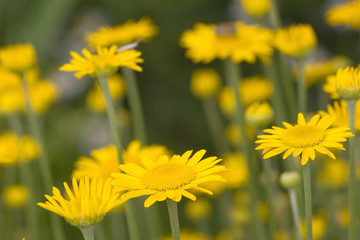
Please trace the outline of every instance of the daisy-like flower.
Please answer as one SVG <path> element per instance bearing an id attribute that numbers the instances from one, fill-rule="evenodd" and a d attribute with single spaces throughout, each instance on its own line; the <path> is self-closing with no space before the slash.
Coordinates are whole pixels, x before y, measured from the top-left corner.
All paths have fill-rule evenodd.
<path id="1" fill-rule="evenodd" d="M 31 68 L 36 65 L 37 57 L 36 58 L 36 53 L 34 47 L 30 44 L 14 44 L 16 45 L 12 45 L 6 46 L 0 49 L 0 64 L 4 67 L 11 71 L 16 72 L 23 72 Z"/>
<path id="2" fill-rule="evenodd" d="M 64 198 L 57 187 L 53 187 L 53 196 L 45 195 L 47 201 L 44 203 L 38 203 L 39 206 L 47 210 L 55 213 L 65 218 L 65 220 L 74 226 L 81 228 L 89 227 L 101 221 L 107 212 L 121 204 L 118 192 L 117 194 L 112 187 L 110 178 L 106 180 L 93 178 L 90 182 L 89 178 L 80 179 L 79 184 L 75 178 L 73 178 L 72 183 L 72 191 L 66 182 L 64 182 L 64 189 L 65 187 L 67 197 Z"/>
<path id="3" fill-rule="evenodd" d="M 137 64 L 143 62 L 143 58 L 140 58 L 141 52 L 134 50 L 126 50 L 117 52 L 118 47 L 115 44 L 110 47 L 97 47 L 97 54 L 92 54 L 89 50 L 85 49 L 82 50 L 84 57 L 75 52 L 71 51 L 70 53 L 73 57 L 69 63 L 64 65 L 59 68 L 61 71 L 65 71 L 76 72 L 75 75 L 77 78 L 81 78 L 86 75 L 93 76 L 91 77 L 99 78 L 110 75 L 116 72 L 117 68 L 124 67 L 130 68 L 136 71 L 142 71 L 142 68 Z"/>
<path id="4" fill-rule="evenodd" d="M 113 179 L 112 183 L 117 191 L 128 191 L 121 196 L 121 199 L 125 201 L 129 199 L 145 195 L 150 195 L 144 203 L 144 207 L 149 207 L 157 201 L 162 201 L 169 199 L 179 203 L 183 196 L 196 201 L 196 196 L 189 192 L 190 189 L 202 191 L 209 194 L 213 192 L 199 186 L 199 184 L 211 181 L 224 181 L 224 179 L 215 173 L 223 171 L 226 167 L 219 165 L 215 165 L 222 160 L 215 157 L 211 157 L 201 160 L 207 150 L 200 150 L 191 157 L 192 151 L 185 152 L 182 156 L 178 155 L 174 155 L 170 158 L 165 155 L 159 157 L 156 161 L 149 159 L 142 159 L 143 167 L 133 163 L 119 165 L 119 167 L 124 173 L 115 173 L 112 175 Z"/>
<path id="5" fill-rule="evenodd" d="M 327 21 L 329 25 L 333 26 L 340 25 L 344 25 L 352 29 L 360 29 L 360 14 L 359 16 L 360 8 L 360 0 L 355 0 L 353 1 L 348 1 L 345 3 L 341 5 L 337 5 L 330 9 L 326 14 L 326 21 Z"/>
<path id="6" fill-rule="evenodd" d="M 233 62 L 237 63 L 245 61 L 249 63 L 254 63 L 258 57 L 259 58 L 264 61 L 268 61 L 273 52 L 272 44 L 273 34 L 271 30 L 261 28 L 255 25 L 247 25 L 242 22 L 232 22 L 234 23 L 210 24 L 198 23 L 194 25 L 193 29 L 187 30 L 182 34 L 180 41 L 180 45 L 186 49 L 186 56 L 196 63 L 202 62 L 207 64 L 217 58 L 222 59 L 230 58 Z"/>
<path id="7" fill-rule="evenodd" d="M 317 40 L 315 32 L 311 25 L 307 24 L 293 24 L 286 28 L 282 28 L 277 30 L 275 37 L 275 45 L 278 50 L 282 53 L 294 57 L 301 57 L 306 55 L 313 50 L 317 43 Z"/>
<path id="8" fill-rule="evenodd" d="M 24 207 L 29 197 L 29 192 L 26 186 L 19 184 L 13 184 L 15 185 L 10 185 L 5 188 L 2 195 L 3 200 L 6 205 L 11 208 L 19 208 Z"/>
<path id="9" fill-rule="evenodd" d="M 264 16 L 268 14 L 270 7 L 270 1 L 268 0 L 237 0 L 242 3 L 243 6 L 246 13 L 253 17 L 258 18 L 264 17 Z"/>
<path id="10" fill-rule="evenodd" d="M 191 77 L 190 84 L 190 89 L 194 96 L 195 96 L 201 99 L 209 97 L 214 95 L 219 89 L 221 81 L 219 75 L 214 69 L 210 68 L 201 68 L 203 69 L 198 69 L 194 71 Z"/>
<path id="11" fill-rule="evenodd" d="M 258 129 L 264 128 L 269 126 L 273 120 L 274 115 L 271 107 L 269 103 L 265 102 L 255 102 L 247 108 L 246 107 L 245 114 L 245 118 L 248 123 L 254 127 Z"/>
<path id="12" fill-rule="evenodd" d="M 358 99 L 360 96 L 360 66 L 359 66 L 355 68 L 353 67 L 347 67 L 343 69 L 338 69 L 338 70 L 335 77 L 335 86 L 337 94 L 342 98 L 347 99 Z"/>
<path id="13" fill-rule="evenodd" d="M 269 135 L 260 135 L 255 143 L 261 144 L 255 150 L 263 150 L 264 157 L 265 159 L 285 152 L 282 159 L 285 159 L 292 154 L 294 157 L 301 156 L 301 164 L 304 165 L 308 162 L 309 158 L 313 160 L 315 159 L 315 151 L 326 155 L 334 159 L 337 157 L 328 149 L 331 148 L 345 150 L 341 142 L 345 142 L 347 138 L 354 136 L 350 131 L 349 127 L 345 126 L 339 127 L 330 127 L 334 122 L 336 118 L 328 117 L 323 117 L 321 118 L 319 114 L 314 115 L 309 122 L 306 122 L 302 113 L 298 113 L 298 123 L 294 125 L 284 122 L 285 129 L 279 127 L 273 126 L 272 129 L 266 129 L 263 131 Z"/>
<path id="14" fill-rule="evenodd" d="M 117 25 L 110 27 L 101 27 L 95 32 L 87 34 L 86 39 L 89 45 L 94 48 L 98 46 L 103 47 L 108 47 L 114 44 L 117 45 L 129 44 L 130 43 L 137 40 L 142 40 L 146 41 L 149 40 L 158 33 L 158 29 L 151 19 L 147 17 L 142 17 L 138 22 L 131 20 L 128 21 L 123 24 Z"/>
<path id="15" fill-rule="evenodd" d="M 336 76 L 334 75 L 328 75 L 330 76 L 326 77 L 326 80 L 323 86 L 323 91 L 329 94 L 329 97 L 332 99 L 339 99 L 340 97 L 337 92 L 336 89 Z"/>

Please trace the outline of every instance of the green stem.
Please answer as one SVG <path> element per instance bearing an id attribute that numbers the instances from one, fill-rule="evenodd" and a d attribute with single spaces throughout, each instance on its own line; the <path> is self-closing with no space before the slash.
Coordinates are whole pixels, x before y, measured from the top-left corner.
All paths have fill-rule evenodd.
<path id="1" fill-rule="evenodd" d="M 269 239 L 275 239 L 276 225 L 274 200 L 272 178 L 272 172 L 270 159 L 262 159 L 266 177 L 266 185 L 265 183 L 266 189 L 266 196 L 268 205 L 269 215 L 268 225 L 269 229 Z"/>
<path id="2" fill-rule="evenodd" d="M 122 153 L 122 147 L 118 125 L 117 121 L 115 108 L 113 103 L 109 89 L 108 82 L 108 77 L 106 76 L 97 80 L 102 90 L 105 99 L 108 117 L 111 130 L 114 142 L 117 149 L 118 156 L 120 164 L 123 164 Z M 135 217 L 133 204 L 131 200 L 125 203 L 125 208 L 127 224 L 129 232 L 130 238 L 132 240 L 136 240 L 140 239 L 137 223 Z"/>
<path id="3" fill-rule="evenodd" d="M 300 227 L 300 217 L 298 207 L 297 197 L 295 188 L 292 188 L 288 190 L 291 208 L 294 224 L 295 229 L 296 237 L 297 240 L 302 240 L 302 237 Z"/>
<path id="4" fill-rule="evenodd" d="M 95 225 L 91 225 L 91 226 L 79 228 L 81 231 L 84 237 L 84 240 L 94 240 L 94 229 Z"/>
<path id="5" fill-rule="evenodd" d="M 304 186 L 305 206 L 305 210 L 306 228 L 306 240 L 312 240 L 312 204 L 311 185 L 311 177 L 310 166 L 310 162 L 309 162 L 304 166 L 303 167 L 303 174 Z"/>
<path id="6" fill-rule="evenodd" d="M 224 135 L 224 131 L 222 121 L 219 114 L 216 101 L 213 97 L 210 97 L 202 100 L 205 111 L 206 118 L 210 128 L 210 133 L 211 133 L 216 151 L 220 155 L 230 151 L 230 148 L 228 144 Z"/>
<path id="7" fill-rule="evenodd" d="M 297 83 L 298 85 L 297 89 L 298 93 L 298 112 L 304 113 L 306 112 L 307 96 L 307 92 L 305 78 L 305 59 L 306 58 L 302 57 L 298 59 L 297 58 L 298 75 L 298 79 Z"/>
<path id="8" fill-rule="evenodd" d="M 23 94 L 25 99 L 25 103 L 26 113 L 30 126 L 33 135 L 36 141 L 41 147 L 41 153 L 39 157 L 40 173 L 44 183 L 47 189 L 54 185 L 54 183 L 51 168 L 50 168 L 48 156 L 42 134 L 40 122 L 32 106 L 31 100 L 27 84 L 24 78 L 25 77 L 21 77 L 21 83 Z M 63 230 L 61 224 L 60 219 L 56 215 L 50 214 L 50 222 L 53 229 L 54 240 L 64 240 L 65 238 Z"/>
<path id="9" fill-rule="evenodd" d="M 139 93 L 136 78 L 135 72 L 132 70 L 128 68 L 122 68 L 122 71 L 126 82 L 127 94 L 129 102 L 131 115 L 133 123 L 133 130 L 135 138 L 140 140 L 143 145 L 148 145 L 147 140 L 146 131 L 143 113 L 143 110 Z"/>
<path id="10" fill-rule="evenodd" d="M 180 240 L 180 233 L 179 220 L 178 216 L 177 203 L 174 201 L 170 199 L 166 199 L 166 201 L 168 209 L 170 222 L 172 234 L 173 240 Z"/>
<path id="11" fill-rule="evenodd" d="M 356 238 L 356 210 L 357 212 L 356 203 L 356 171 L 355 148 L 355 137 L 353 137 L 349 139 L 349 162 L 350 160 L 349 169 L 349 200 L 348 198 L 349 204 L 350 219 L 349 228 L 349 240 L 355 240 Z M 355 108 L 356 102 L 355 98 L 350 100 L 346 100 L 348 109 L 350 129 L 353 134 L 355 134 L 354 120 L 355 114 Z"/>
<path id="12" fill-rule="evenodd" d="M 281 23 L 279 13 L 278 14 L 277 0 L 271 0 L 270 3 L 270 10 L 269 14 L 270 20 L 272 27 L 276 29 L 281 27 Z"/>

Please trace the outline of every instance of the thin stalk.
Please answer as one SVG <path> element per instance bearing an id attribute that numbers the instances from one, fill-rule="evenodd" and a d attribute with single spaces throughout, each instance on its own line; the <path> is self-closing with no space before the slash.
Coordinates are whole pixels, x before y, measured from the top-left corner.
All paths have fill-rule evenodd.
<path id="1" fill-rule="evenodd" d="M 309 162 L 304 166 L 303 167 L 303 174 L 304 186 L 305 206 L 305 210 L 306 228 L 306 240 L 312 240 L 312 204 L 311 185 L 311 177 L 310 166 L 310 162 Z"/>
<path id="2" fill-rule="evenodd" d="M 229 145 L 228 145 L 225 137 L 224 132 L 222 121 L 219 114 L 216 101 L 213 96 L 205 99 L 202 99 L 202 101 L 205 111 L 206 118 L 209 125 L 211 135 L 212 135 L 213 140 L 216 151 L 220 155 L 230 151 L 230 149 Z"/>
<path id="3" fill-rule="evenodd" d="M 180 233 L 179 220 L 178 216 L 177 203 L 174 201 L 170 199 L 166 199 L 167 206 L 168 208 L 170 223 L 173 240 L 180 240 Z"/>
<path id="4" fill-rule="evenodd" d="M 270 9 L 269 16 L 272 27 L 276 29 L 281 27 L 281 22 L 280 17 L 278 11 L 277 0 L 271 0 L 270 3 Z"/>
<path id="5" fill-rule="evenodd" d="M 265 235 L 262 224 L 258 218 L 257 209 L 258 194 L 256 188 L 256 182 L 255 169 L 253 164 L 252 157 L 250 151 L 250 146 L 246 132 L 245 122 L 244 117 L 244 110 L 240 99 L 240 94 L 238 86 L 238 82 L 241 77 L 240 69 L 238 65 L 234 64 L 230 59 L 225 59 L 225 65 L 226 81 L 228 85 L 232 88 L 235 94 L 235 101 L 234 122 L 239 128 L 241 132 L 241 145 L 238 146 L 238 150 L 243 152 L 250 172 L 248 189 L 250 196 L 250 209 L 252 218 L 252 225 L 254 228 L 255 235 L 257 236 L 257 239 L 264 239 L 264 235 Z"/>
<path id="6" fill-rule="evenodd" d="M 135 72 L 132 70 L 128 68 L 122 68 L 122 71 L 126 82 L 127 94 L 129 102 L 131 115 L 133 123 L 133 126 L 132 126 L 135 138 L 139 140 L 140 140 L 143 145 L 148 145 L 147 140 L 145 123 L 143 114 L 143 110 L 139 93 L 136 78 Z"/>
<path id="7" fill-rule="evenodd" d="M 269 217 L 268 223 L 269 239 L 275 239 L 276 226 L 275 211 L 274 196 L 273 189 L 272 172 L 270 159 L 262 159 L 263 165 L 265 171 L 266 181 L 265 187 L 266 192 L 266 196 L 268 205 Z"/>
<path id="8" fill-rule="evenodd" d="M 79 228 L 81 231 L 84 237 L 84 240 L 94 240 L 94 229 L 95 225 L 91 225 L 91 226 L 80 228 Z"/>
<path id="9" fill-rule="evenodd" d="M 294 224 L 295 229 L 296 237 L 297 240 L 302 240 L 302 237 L 300 227 L 300 217 L 298 207 L 297 197 L 295 188 L 292 188 L 288 190 L 291 208 Z"/>
<path id="10" fill-rule="evenodd" d="M 306 58 L 302 57 L 298 59 L 297 58 L 298 77 L 297 81 L 298 87 L 297 86 L 298 98 L 298 111 L 302 113 L 305 113 L 306 111 L 307 97 L 307 92 L 305 78 L 305 59 Z"/>
<path id="11" fill-rule="evenodd" d="M 109 89 L 108 81 L 108 77 L 106 76 L 97 80 L 102 90 L 105 99 L 107 112 L 110 126 L 115 146 L 117 149 L 117 151 L 120 165 L 123 163 L 122 154 L 122 146 L 121 142 L 119 129 L 117 121 L 115 108 L 113 103 Z M 125 204 L 125 209 L 127 224 L 129 232 L 130 238 L 132 240 L 136 240 L 140 239 L 137 223 L 135 218 L 134 209 L 133 205 L 131 201 L 127 201 Z"/>
<path id="12" fill-rule="evenodd" d="M 355 137 L 353 137 L 349 139 L 349 162 L 350 160 L 349 169 L 349 200 L 348 198 L 349 204 L 350 219 L 349 226 L 349 240 L 355 240 L 356 238 L 356 210 L 357 212 L 356 203 L 356 171 L 355 148 Z M 354 99 L 350 99 L 352 100 L 346 100 L 347 105 L 348 109 L 350 129 L 353 134 L 355 134 L 355 128 L 354 124 L 355 110 L 356 100 Z"/>
<path id="13" fill-rule="evenodd" d="M 40 146 L 42 151 L 39 157 L 40 174 L 47 189 L 54 185 L 54 183 L 51 168 L 50 168 L 48 156 L 40 125 L 40 122 L 37 115 L 34 110 L 32 106 L 31 100 L 27 84 L 23 76 L 21 78 L 21 84 L 23 93 L 25 100 L 26 115 L 28 119 L 30 126 L 31 131 L 36 141 Z M 50 223 L 53 230 L 54 240 L 65 240 L 64 232 L 63 231 L 60 220 L 56 215 L 50 214 Z"/>

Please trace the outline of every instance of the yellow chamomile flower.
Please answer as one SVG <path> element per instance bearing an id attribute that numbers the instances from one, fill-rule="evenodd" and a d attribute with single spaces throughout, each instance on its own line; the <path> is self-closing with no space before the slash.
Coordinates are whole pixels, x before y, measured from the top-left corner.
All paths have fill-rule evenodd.
<path id="1" fill-rule="evenodd" d="M 355 68 L 353 67 L 347 67 L 343 69 L 342 68 L 338 69 L 338 70 L 335 77 L 335 83 L 336 91 L 339 96 L 344 99 L 358 99 L 360 96 L 360 68 L 359 66 Z"/>
<path id="2" fill-rule="evenodd" d="M 106 105 L 104 97 L 100 87 L 96 82 L 94 86 L 90 91 L 89 91 L 86 97 L 86 104 L 88 108 L 96 112 L 106 112 Z M 114 74 L 109 77 L 108 81 L 110 93 L 114 102 L 118 99 L 123 97 L 125 93 L 125 82 L 123 78 L 120 74 Z"/>
<path id="3" fill-rule="evenodd" d="M 329 97 L 332 99 L 336 99 L 340 98 L 336 90 L 336 76 L 334 75 L 328 75 L 330 76 L 326 77 L 326 80 L 323 86 L 323 91 L 329 94 Z"/>
<path id="4" fill-rule="evenodd" d="M 205 219 L 210 216 L 211 210 L 211 204 L 209 200 L 205 198 L 199 198 L 195 201 L 186 201 L 184 210 L 186 214 L 189 218 L 194 220 L 197 221 Z"/>
<path id="5" fill-rule="evenodd" d="M 149 40 L 158 33 L 158 29 L 151 19 L 147 17 L 143 17 L 138 21 L 129 20 L 123 24 L 116 25 L 111 27 L 105 26 L 106 27 L 101 27 L 95 32 L 87 34 L 86 39 L 89 45 L 94 48 L 98 46 L 103 47 L 108 47 L 112 45 L 121 45 L 128 44 L 137 40 L 142 40 L 146 41 Z"/>
<path id="6" fill-rule="evenodd" d="M 238 63 L 243 62 L 254 63 L 258 57 L 259 58 L 264 61 L 268 61 L 273 52 L 272 44 L 273 38 L 273 34 L 271 30 L 261 28 L 255 25 L 247 25 L 242 22 L 238 21 L 237 22 L 214 24 L 210 24 L 198 23 L 194 25 L 193 29 L 187 30 L 182 34 L 180 41 L 181 46 L 186 49 L 186 56 L 196 63 L 208 63 L 218 58 L 221 59 L 225 59 L 230 58 L 233 62 Z"/>
<path id="7" fill-rule="evenodd" d="M 108 212 L 115 207 L 121 204 L 119 194 L 115 192 L 111 184 L 111 179 L 109 178 L 105 180 L 95 178 L 91 180 L 88 178 L 83 178 L 79 180 L 79 184 L 75 178 L 73 178 L 72 183 L 72 190 L 65 181 L 63 184 L 67 195 L 64 199 L 58 188 L 53 187 L 53 196 L 45 195 L 47 201 L 44 203 L 38 203 L 39 206 L 47 210 L 55 213 L 65 218 L 65 220 L 72 225 L 80 228 L 84 228 L 96 224 L 101 221 Z"/>
<path id="8" fill-rule="evenodd" d="M 16 44 L 14 45 L 10 45 L 0 48 L 0 65 L 11 71 L 21 73 L 35 66 L 37 61 L 36 52 L 34 48 L 31 44 Z"/>
<path id="9" fill-rule="evenodd" d="M 157 201 L 163 201 L 167 199 L 171 199 L 176 202 L 179 202 L 183 196 L 196 201 L 196 197 L 188 190 L 197 190 L 212 194 L 212 192 L 199 186 L 199 184 L 212 181 L 225 181 L 217 173 L 225 170 L 225 166 L 215 165 L 222 160 L 215 157 L 209 157 L 201 160 L 206 151 L 201 149 L 191 157 L 192 151 L 188 151 L 181 155 L 174 155 L 170 158 L 166 155 L 160 156 L 157 160 L 145 159 L 142 160 L 143 167 L 133 163 L 122 164 L 118 167 L 124 172 L 112 174 L 113 179 L 112 183 L 117 191 L 128 191 L 121 196 L 121 199 L 125 201 L 129 199 L 145 195 L 150 195 L 145 201 L 144 206 L 149 207 Z"/>
<path id="10" fill-rule="evenodd" d="M 4 202 L 8 207 L 13 208 L 18 208 L 23 207 L 26 203 L 28 199 L 29 193 L 27 188 L 26 187 L 26 186 L 19 184 L 16 184 L 8 186 L 4 189 L 2 196 Z"/>
<path id="11" fill-rule="evenodd" d="M 345 150 L 340 142 L 345 142 L 347 138 L 354 136 L 349 130 L 349 127 L 345 126 L 339 127 L 330 127 L 335 120 L 335 118 L 329 117 L 323 117 L 321 118 L 319 114 L 314 115 L 309 122 L 306 122 L 302 113 L 298 113 L 298 121 L 296 125 L 292 125 L 288 123 L 284 122 L 285 129 L 279 127 L 273 126 L 272 129 L 265 129 L 264 132 L 269 134 L 258 136 L 256 143 L 260 144 L 255 150 L 263 150 L 264 157 L 265 159 L 285 152 L 282 159 L 285 159 L 292 154 L 294 157 L 301 156 L 301 164 L 304 165 L 308 162 L 309 158 L 314 160 L 316 151 L 335 159 L 335 155 L 328 149 L 331 148 Z"/>
<path id="12" fill-rule="evenodd" d="M 195 71 L 193 73 L 190 80 L 190 89 L 194 96 L 195 96 L 201 99 L 209 97 L 214 96 L 218 90 L 220 86 L 221 82 L 219 74 L 213 69 L 209 68 L 204 68 L 202 69 L 198 69 Z"/>
<path id="13" fill-rule="evenodd" d="M 239 0 L 237 1 L 241 2 L 243 7 L 246 12 L 246 13 L 255 18 L 261 18 L 268 14 L 270 7 L 270 1 L 268 0 Z"/>
<path id="14" fill-rule="evenodd" d="M 341 159 L 336 160 L 338 161 L 325 161 L 323 166 L 322 168 L 318 173 L 318 174 L 317 178 L 319 185 L 330 188 L 339 188 L 347 185 L 349 180 L 349 167 L 347 163 Z"/>
<path id="15" fill-rule="evenodd" d="M 0 165 L 5 166 L 12 166 L 17 165 L 21 163 L 28 162 L 32 161 L 38 157 L 40 153 L 40 148 L 36 142 L 29 136 L 18 137 L 14 133 L 6 132 L 0 135 Z"/>
<path id="16" fill-rule="evenodd" d="M 210 238 L 205 235 L 204 234 L 199 232 L 195 232 L 191 230 L 183 229 L 181 229 L 180 232 L 180 236 L 181 240 L 210 240 Z M 161 238 L 161 240 L 173 240 L 173 238 L 172 236 L 169 236 Z"/>
<path id="17" fill-rule="evenodd" d="M 326 229 L 327 225 L 327 221 L 326 216 L 323 215 L 325 214 L 318 213 L 312 217 L 312 236 L 314 240 L 318 240 L 322 238 L 324 236 Z M 302 236 L 305 237 L 306 235 L 306 224 L 304 220 L 303 220 L 300 225 L 300 228 Z"/>
<path id="18" fill-rule="evenodd" d="M 71 59 L 70 63 L 64 65 L 59 68 L 61 71 L 65 71 L 76 72 L 75 75 L 77 78 L 81 78 L 86 75 L 93 77 L 98 78 L 106 77 L 115 73 L 117 69 L 121 67 L 125 67 L 130 68 L 136 71 L 142 71 L 142 68 L 137 64 L 143 62 L 143 58 L 140 58 L 141 52 L 134 50 L 125 50 L 117 52 L 118 47 L 115 44 L 110 47 L 97 47 L 97 53 L 95 54 L 91 53 L 89 50 L 85 49 L 82 50 L 84 57 L 75 52 L 71 51 L 70 53 L 73 58 Z"/>
<path id="19" fill-rule="evenodd" d="M 226 126 L 225 133 L 226 138 L 231 145 L 235 146 L 239 144 L 242 140 L 241 135 L 241 131 L 239 127 L 235 124 L 231 124 L 231 123 Z M 249 139 L 253 139 L 256 135 L 256 129 L 248 125 L 246 127 L 246 134 Z"/>
<path id="20" fill-rule="evenodd" d="M 347 1 L 343 4 L 341 5 L 337 5 L 330 9 L 326 14 L 326 21 L 327 21 L 329 25 L 333 26 L 340 25 L 345 25 L 350 28 L 353 29 L 360 29 L 360 17 L 359 13 L 360 9 L 360 0 L 356 0 L 352 1 Z"/>
<path id="21" fill-rule="evenodd" d="M 286 28 L 282 28 L 278 29 L 276 33 L 274 42 L 276 47 L 281 53 L 294 57 L 302 57 L 306 55 L 313 50 L 317 43 L 317 40 L 315 32 L 311 25 L 307 24 L 293 24 Z"/>
<path id="22" fill-rule="evenodd" d="M 273 120 L 273 111 L 269 103 L 265 102 L 255 102 L 245 109 L 245 118 L 248 123 L 257 129 L 260 129 L 268 127 L 272 122 Z"/>

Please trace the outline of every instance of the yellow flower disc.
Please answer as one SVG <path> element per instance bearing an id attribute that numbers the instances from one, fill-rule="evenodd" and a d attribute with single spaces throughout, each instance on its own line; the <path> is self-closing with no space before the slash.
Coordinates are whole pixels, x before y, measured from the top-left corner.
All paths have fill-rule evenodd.
<path id="1" fill-rule="evenodd" d="M 16 72 L 23 72 L 31 68 L 36 65 L 37 57 L 36 58 L 36 53 L 34 47 L 30 44 L 14 44 L 16 45 L 12 45 L 6 46 L 0 49 L 0 65 L 1 65 L 11 71 Z"/>
<path id="2" fill-rule="evenodd" d="M 15 208 L 23 207 L 27 201 L 29 195 L 28 190 L 26 187 L 26 186 L 19 184 L 14 184 L 16 185 L 11 185 L 6 187 L 3 192 L 3 200 L 4 202 L 8 207 Z"/>
<path id="3" fill-rule="evenodd" d="M 341 5 L 337 5 L 330 9 L 326 14 L 326 21 L 332 26 L 340 25 L 344 25 L 352 29 L 360 29 L 360 14 L 359 16 L 360 8 L 360 0 L 355 0 L 353 1 L 348 1 L 345 3 Z"/>
<path id="4" fill-rule="evenodd" d="M 190 84 L 190 89 L 194 96 L 195 96 L 201 99 L 202 98 L 206 98 L 214 95 L 218 90 L 221 82 L 220 77 L 217 72 L 213 69 L 209 68 L 205 68 L 201 69 L 198 69 L 194 71 L 191 77 Z"/>

